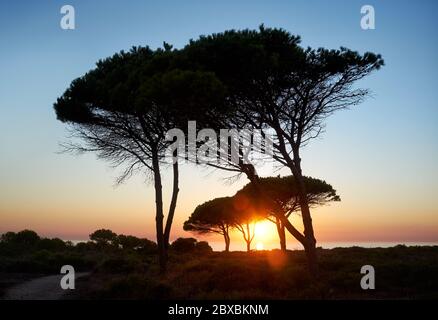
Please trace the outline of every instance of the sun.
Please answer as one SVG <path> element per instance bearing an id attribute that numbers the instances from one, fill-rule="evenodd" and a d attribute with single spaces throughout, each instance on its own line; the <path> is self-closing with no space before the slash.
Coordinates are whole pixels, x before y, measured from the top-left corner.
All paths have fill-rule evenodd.
<path id="1" fill-rule="evenodd" d="M 265 221 L 261 222 L 256 223 L 255 228 L 255 236 L 259 238 L 265 238 L 268 234 L 270 225 Z"/>
<path id="2" fill-rule="evenodd" d="M 256 250 L 260 251 L 261 250 L 265 250 L 264 243 L 268 243 L 270 240 L 272 236 L 272 230 L 273 224 L 268 221 L 260 221 L 255 224 L 254 229 L 254 233 L 256 241 Z"/>
<path id="3" fill-rule="evenodd" d="M 258 242 L 256 245 L 256 250 L 261 251 L 259 250 L 264 250 L 264 246 L 262 242 Z"/>

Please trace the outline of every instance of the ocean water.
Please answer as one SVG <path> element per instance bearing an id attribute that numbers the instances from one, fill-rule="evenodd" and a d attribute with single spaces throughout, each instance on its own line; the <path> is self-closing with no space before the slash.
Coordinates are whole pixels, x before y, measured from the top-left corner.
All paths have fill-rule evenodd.
<path id="1" fill-rule="evenodd" d="M 318 242 L 316 246 L 326 249 L 330 249 L 340 247 L 350 247 L 357 246 L 367 248 L 375 248 L 380 247 L 384 248 L 391 247 L 398 245 L 415 246 L 438 246 L 438 242 L 411 242 L 401 241 L 397 242 L 393 241 L 389 242 L 371 242 L 373 241 L 366 242 L 356 241 L 338 242 L 334 241 L 330 242 L 328 241 L 326 242 Z M 265 250 L 278 249 L 280 244 L 274 243 L 262 243 L 254 241 L 252 244 L 253 249 Z M 231 241 L 230 248 L 231 251 L 246 251 L 246 244 L 241 241 Z M 214 251 L 223 251 L 225 246 L 223 241 L 208 241 L 209 245 L 213 248 Z M 287 242 L 287 249 L 294 250 L 303 250 L 301 244 L 294 242 Z M 80 242 L 84 242 L 87 240 L 69 240 L 75 244 Z"/>
<path id="2" fill-rule="evenodd" d="M 398 245 L 415 246 L 438 246 L 438 242 L 406 242 L 402 241 L 398 242 L 361 242 L 349 241 L 347 242 L 318 242 L 316 246 L 326 249 L 330 249 L 340 247 L 350 247 L 357 246 L 367 248 L 375 248 L 380 247 L 384 248 L 391 247 Z M 255 242 L 252 244 L 252 248 L 257 249 L 267 249 L 265 250 L 278 249 L 280 244 L 272 243 L 262 243 L 260 246 L 260 243 Z M 231 242 L 230 247 L 231 251 L 246 251 L 246 246 L 244 243 L 235 241 L 235 243 Z M 224 242 L 216 241 L 208 241 L 209 245 L 213 248 L 214 251 L 224 251 Z M 296 242 L 287 242 L 287 249 L 294 250 L 301 250 L 303 249 L 302 245 Z"/>

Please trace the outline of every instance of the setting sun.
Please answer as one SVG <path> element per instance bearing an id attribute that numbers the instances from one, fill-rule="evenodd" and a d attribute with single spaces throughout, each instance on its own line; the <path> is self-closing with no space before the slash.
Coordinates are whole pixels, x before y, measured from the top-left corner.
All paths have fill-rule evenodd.
<path id="1" fill-rule="evenodd" d="M 262 237 L 267 235 L 269 228 L 269 226 L 267 225 L 269 222 L 264 221 L 262 222 L 258 222 L 255 227 L 255 232 L 256 236 L 260 236 Z"/>
<path id="2" fill-rule="evenodd" d="M 256 250 L 261 251 L 259 250 L 264 250 L 264 246 L 263 243 L 259 242 L 256 244 Z"/>
<path id="3" fill-rule="evenodd" d="M 260 221 L 262 222 L 257 222 L 255 226 L 255 237 L 259 240 L 267 240 L 267 239 L 272 237 L 274 231 L 276 230 L 272 228 L 276 225 L 268 221 Z"/>

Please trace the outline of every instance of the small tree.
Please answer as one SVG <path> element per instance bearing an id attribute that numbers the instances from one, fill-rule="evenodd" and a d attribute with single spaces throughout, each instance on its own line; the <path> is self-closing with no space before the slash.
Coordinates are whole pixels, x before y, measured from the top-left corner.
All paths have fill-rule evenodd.
<path id="1" fill-rule="evenodd" d="M 172 243 L 170 247 L 177 252 L 182 253 L 184 253 L 193 252 L 195 249 L 197 241 L 195 238 L 181 238 L 181 237 L 172 242 Z"/>
<path id="2" fill-rule="evenodd" d="M 205 254 L 211 253 L 213 250 L 210 245 L 209 245 L 207 241 L 200 241 L 195 244 L 195 249 L 198 253 Z"/>
<path id="3" fill-rule="evenodd" d="M 38 248 L 50 251 L 60 251 L 64 250 L 69 246 L 68 242 L 64 242 L 62 239 L 56 238 L 48 239 L 50 238 L 42 238 L 38 243 Z"/>
<path id="4" fill-rule="evenodd" d="M 149 239 L 143 238 L 141 240 L 140 238 L 140 243 L 137 249 L 139 252 L 143 252 L 148 254 L 157 252 L 157 244 Z"/>
<path id="5" fill-rule="evenodd" d="M 217 198 L 206 202 L 198 206 L 190 216 L 187 221 L 185 221 L 183 227 L 185 231 L 191 231 L 199 234 L 214 233 L 220 234 L 224 237 L 225 245 L 225 251 L 228 252 L 230 245 L 230 238 L 229 233 L 234 223 L 231 210 L 231 197 L 224 197 L 222 198 Z"/>
<path id="6" fill-rule="evenodd" d="M 256 221 L 266 217 L 265 212 L 256 210 L 251 203 L 251 199 L 242 193 L 231 197 L 226 197 L 216 198 L 199 205 L 184 224 L 184 230 L 191 231 L 201 234 L 210 233 L 217 233 L 223 235 L 225 242 L 225 251 L 228 252 L 230 245 L 230 231 L 234 228 L 238 230 L 242 235 L 247 247 L 247 251 L 251 251 L 251 243 L 254 238 L 254 230 Z"/>
<path id="7" fill-rule="evenodd" d="M 257 185 L 250 183 L 243 187 L 237 194 L 248 197 L 255 210 L 265 212 L 270 215 L 267 219 L 276 224 L 280 240 L 280 246 L 282 250 L 286 250 L 285 221 L 289 229 L 294 228 L 289 221 L 290 214 L 298 212 L 300 208 L 298 190 L 294 176 L 287 176 L 285 177 L 270 177 L 260 178 Z M 336 194 L 336 190 L 329 184 L 322 180 L 309 177 L 304 177 L 309 205 L 313 207 L 324 205 L 332 201 L 340 201 L 340 197 Z M 264 197 L 259 197 L 260 191 L 263 193 Z M 300 232 L 296 230 L 297 235 Z"/>
<path id="8" fill-rule="evenodd" d="M 14 250 L 19 251 L 26 251 L 33 248 L 39 244 L 41 240 L 40 236 L 36 232 L 31 230 L 26 229 L 16 233 L 14 232 L 7 232 L 2 234 L 0 239 L 2 243 L 3 243 Z"/>
<path id="9" fill-rule="evenodd" d="M 89 235 L 90 240 L 94 241 L 99 245 L 107 246 L 109 245 L 113 245 L 117 243 L 117 234 L 112 231 L 108 229 L 100 229 L 95 231 Z"/>
<path id="10" fill-rule="evenodd" d="M 117 245 L 121 246 L 123 250 L 132 250 L 141 246 L 142 242 L 142 240 L 141 239 L 134 236 L 128 235 L 118 235 L 116 241 Z"/>
<path id="11" fill-rule="evenodd" d="M 266 211 L 262 210 L 254 205 L 251 198 L 242 192 L 238 192 L 232 199 L 233 206 L 232 215 L 233 226 L 241 233 L 246 244 L 247 253 L 251 251 L 251 244 L 254 238 L 255 234 L 255 226 L 258 221 L 263 219 L 267 217 Z"/>

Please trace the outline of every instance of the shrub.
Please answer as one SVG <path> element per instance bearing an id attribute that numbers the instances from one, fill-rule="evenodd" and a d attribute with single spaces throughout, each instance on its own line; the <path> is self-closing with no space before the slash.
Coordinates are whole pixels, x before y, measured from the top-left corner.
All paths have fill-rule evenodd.
<path id="1" fill-rule="evenodd" d="M 89 236 L 91 241 L 96 241 L 98 244 L 103 245 L 115 244 L 117 239 L 117 234 L 110 230 L 106 229 L 100 229 L 95 231 L 91 234 Z"/>
<path id="2" fill-rule="evenodd" d="M 156 253 L 158 248 L 156 243 L 145 238 L 141 239 L 140 240 L 140 244 L 138 248 L 136 250 L 142 253 L 149 254 L 154 254 Z"/>
<path id="3" fill-rule="evenodd" d="M 49 238 L 44 238 L 39 241 L 37 247 L 39 249 L 53 251 L 61 251 L 66 249 L 67 248 L 67 244 L 62 240 L 58 238 L 48 239 Z"/>
<path id="4" fill-rule="evenodd" d="M 202 254 L 204 254 L 211 253 L 213 250 L 209 244 L 205 241 L 200 241 L 195 244 L 195 247 L 196 251 Z"/>
<path id="5" fill-rule="evenodd" d="M 129 273 L 133 272 L 138 266 L 139 262 L 132 259 L 118 258 L 112 258 L 105 260 L 99 268 L 99 272 L 106 273 L 118 274 Z"/>
<path id="6" fill-rule="evenodd" d="M 177 238 L 171 245 L 171 249 L 179 253 L 186 253 L 193 252 L 195 249 L 197 240 L 193 238 Z"/>
<path id="7" fill-rule="evenodd" d="M 116 240 L 118 245 L 121 246 L 122 249 L 127 250 L 131 250 L 135 248 L 140 247 L 142 243 L 142 240 L 134 236 L 126 235 L 118 235 Z"/>
<path id="8" fill-rule="evenodd" d="M 153 300 L 162 299 L 168 299 L 172 297 L 172 287 L 155 279 L 153 279 L 136 274 L 112 280 L 107 284 L 105 289 L 97 293 L 99 299 L 105 299 L 155 299 Z"/>

